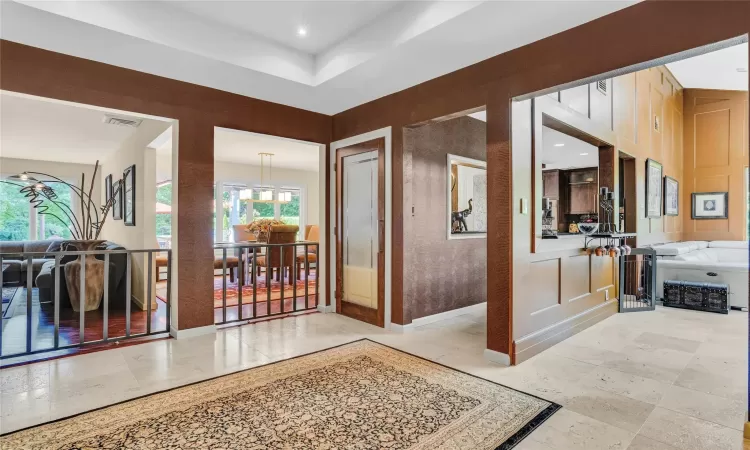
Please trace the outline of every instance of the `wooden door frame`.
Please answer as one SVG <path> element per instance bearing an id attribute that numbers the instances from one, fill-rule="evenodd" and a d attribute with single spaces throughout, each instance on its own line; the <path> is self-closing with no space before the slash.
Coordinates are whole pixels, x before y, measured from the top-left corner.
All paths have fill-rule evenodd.
<path id="1" fill-rule="evenodd" d="M 336 280 L 335 291 L 336 309 L 341 313 L 348 316 L 380 327 L 384 327 L 385 291 L 385 260 L 385 139 L 381 137 L 337 149 L 335 154 L 336 164 L 336 201 L 335 205 L 336 217 L 335 225 L 336 245 Z M 349 302 L 343 302 L 342 298 L 343 288 L 343 232 L 345 225 L 342 207 L 344 190 L 344 158 L 370 152 L 377 151 L 378 163 L 378 177 L 377 186 L 378 212 L 377 239 L 378 244 L 377 259 L 378 276 L 377 281 L 377 309 L 372 314 L 372 308 L 368 308 Z"/>
<path id="2" fill-rule="evenodd" d="M 385 272 L 380 276 L 384 277 L 384 308 L 383 327 L 387 329 L 400 329 L 401 326 L 390 322 L 393 313 L 391 304 L 392 296 L 392 266 L 392 242 L 393 206 L 392 189 L 393 185 L 392 174 L 392 127 L 386 127 L 333 142 L 329 146 L 330 151 L 328 160 L 329 164 L 328 170 L 331 175 L 329 181 L 329 204 L 331 205 L 329 213 L 329 255 L 335 255 L 337 247 L 334 225 L 336 221 L 336 179 L 334 168 L 336 161 L 336 151 L 340 148 L 348 147 L 360 143 L 379 138 L 385 139 L 385 235 Z M 328 281 L 332 287 L 328 295 L 328 305 L 324 308 L 326 312 L 341 312 L 336 304 L 333 286 L 335 286 L 337 269 L 335 257 L 331 257 Z"/>

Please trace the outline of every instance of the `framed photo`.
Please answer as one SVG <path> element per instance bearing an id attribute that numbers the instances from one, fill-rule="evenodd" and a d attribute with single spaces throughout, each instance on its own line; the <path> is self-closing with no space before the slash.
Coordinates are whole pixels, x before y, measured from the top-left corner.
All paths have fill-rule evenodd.
<path id="1" fill-rule="evenodd" d="M 657 218 L 662 216 L 662 184 L 663 168 L 661 164 L 656 161 L 651 159 L 647 159 L 646 164 L 646 175 L 645 179 L 646 185 L 646 218 Z"/>
<path id="2" fill-rule="evenodd" d="M 112 206 L 112 214 L 114 220 L 122 220 L 122 190 L 121 188 L 122 180 L 116 180 L 113 184 L 113 192 L 114 200 Z"/>
<path id="3" fill-rule="evenodd" d="M 679 213 L 679 185 L 678 181 L 671 177 L 665 176 L 664 179 L 664 216 L 677 216 Z"/>
<path id="4" fill-rule="evenodd" d="M 122 178 L 123 185 L 121 190 L 123 194 L 122 198 L 123 210 L 122 215 L 126 226 L 135 226 L 136 222 L 135 211 L 135 185 L 136 169 L 134 164 L 123 171 L 123 180 Z"/>
<path id="5" fill-rule="evenodd" d="M 706 192 L 704 193 L 692 193 L 692 211 L 691 215 L 692 219 L 728 219 L 728 192 Z"/>
<path id="6" fill-rule="evenodd" d="M 113 191 L 112 178 L 112 174 L 111 174 L 106 177 L 105 178 L 105 203 L 108 203 L 112 197 Z"/>

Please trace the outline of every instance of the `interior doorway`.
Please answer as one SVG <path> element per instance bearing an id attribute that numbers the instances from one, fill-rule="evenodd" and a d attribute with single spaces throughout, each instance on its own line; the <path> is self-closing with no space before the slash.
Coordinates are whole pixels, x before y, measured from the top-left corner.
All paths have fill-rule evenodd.
<path id="1" fill-rule="evenodd" d="M 385 138 L 379 138 L 337 149 L 336 154 L 336 219 L 334 232 L 336 240 L 336 310 L 345 315 L 380 327 L 384 327 L 385 307 L 385 222 Z"/>

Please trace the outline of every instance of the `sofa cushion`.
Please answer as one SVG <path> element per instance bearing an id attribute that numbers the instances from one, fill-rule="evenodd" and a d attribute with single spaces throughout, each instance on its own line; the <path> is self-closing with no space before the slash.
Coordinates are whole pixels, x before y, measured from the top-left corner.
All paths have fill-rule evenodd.
<path id="1" fill-rule="evenodd" d="M 698 249 L 698 244 L 692 244 L 689 242 L 676 242 L 658 246 L 654 246 L 653 249 L 656 252 L 657 256 L 673 256 L 685 254 Z"/>
<path id="2" fill-rule="evenodd" d="M 741 249 L 748 250 L 748 241 L 712 241 L 707 244 L 711 248 Z"/>
<path id="3" fill-rule="evenodd" d="M 22 271 L 22 260 L 11 260 L 3 259 L 3 265 L 8 265 L 3 272 L 4 276 L 12 274 L 20 274 Z"/>
<path id="4" fill-rule="evenodd" d="M 62 246 L 65 241 L 61 239 L 55 239 L 50 242 L 50 243 L 46 250 L 46 252 L 50 253 L 54 253 L 63 251 Z"/>
<path id="5" fill-rule="evenodd" d="M 711 272 L 749 272 L 747 263 L 714 262 L 691 261 L 675 260 L 661 260 L 657 262 L 657 274 L 660 269 L 674 268 L 673 269 L 695 270 Z"/>
<path id="6" fill-rule="evenodd" d="M 37 273 L 42 270 L 42 266 L 46 263 L 50 261 L 49 259 L 39 258 L 33 258 L 32 261 L 32 271 Z M 25 272 L 28 270 L 28 260 L 23 260 L 21 263 L 21 270 Z"/>
<path id="7" fill-rule="evenodd" d="M 35 241 L 24 241 L 23 244 L 24 252 L 46 252 L 52 240 L 39 240 Z"/>
<path id="8" fill-rule="evenodd" d="M 23 252 L 23 241 L 5 241 L 0 243 L 0 253 L 19 253 Z"/>

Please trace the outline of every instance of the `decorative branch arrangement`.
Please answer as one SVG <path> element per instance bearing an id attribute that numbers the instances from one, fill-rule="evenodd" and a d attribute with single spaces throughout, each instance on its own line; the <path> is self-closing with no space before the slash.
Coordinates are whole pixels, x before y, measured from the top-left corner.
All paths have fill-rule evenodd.
<path id="1" fill-rule="evenodd" d="M 116 197 L 121 188 L 120 184 L 101 208 L 97 208 L 91 197 L 93 192 L 99 167 L 99 161 L 97 160 L 92 178 L 86 192 L 85 174 L 82 173 L 80 188 L 57 177 L 42 172 L 24 172 L 11 178 L 23 182 L 23 184 L 0 180 L 1 182 L 19 187 L 19 192 L 27 198 L 39 214 L 50 216 L 56 219 L 66 226 L 68 225 L 63 219 L 50 210 L 50 205 L 55 205 L 71 223 L 70 230 L 74 240 L 97 240 Z M 54 188 L 49 185 L 53 183 L 62 184 L 70 189 L 77 197 L 80 202 L 80 214 L 76 214 L 70 206 L 58 200 L 58 196 Z M 50 178 L 49 180 L 41 181 L 31 175 Z"/>

